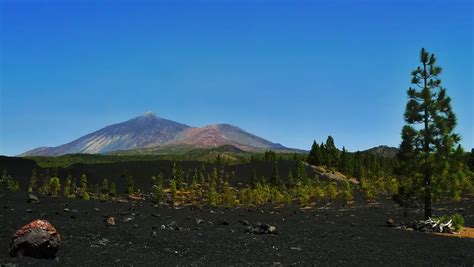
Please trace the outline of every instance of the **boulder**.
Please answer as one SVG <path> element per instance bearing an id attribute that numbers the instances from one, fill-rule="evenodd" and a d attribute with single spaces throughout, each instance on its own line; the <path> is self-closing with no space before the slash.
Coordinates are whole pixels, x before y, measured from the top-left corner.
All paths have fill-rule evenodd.
<path id="1" fill-rule="evenodd" d="M 15 257 L 19 256 L 21 257 L 25 256 L 37 258 L 43 258 L 50 259 L 54 258 L 59 248 L 61 239 L 60 235 L 54 227 L 46 220 L 35 220 L 21 227 L 14 235 L 10 244 L 10 256 Z"/>

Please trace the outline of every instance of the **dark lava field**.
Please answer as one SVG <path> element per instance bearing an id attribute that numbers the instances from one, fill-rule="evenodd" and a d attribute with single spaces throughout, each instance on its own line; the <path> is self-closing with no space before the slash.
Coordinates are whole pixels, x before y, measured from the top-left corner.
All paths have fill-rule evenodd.
<path id="1" fill-rule="evenodd" d="M 357 199 L 354 204 L 344 206 L 340 203 L 322 203 L 310 209 L 302 209 L 297 206 L 280 208 L 276 207 L 224 209 L 186 207 L 174 208 L 162 205 L 158 206 L 148 200 L 128 203 L 106 202 L 47 197 L 40 197 L 40 203 L 28 203 L 25 192 L 0 195 L 0 266 L 29 265 L 76 265 L 97 266 L 101 265 L 152 266 L 198 266 L 261 265 L 265 266 L 314 265 L 399 265 L 474 266 L 474 239 L 465 239 L 397 229 L 385 226 L 387 219 L 392 218 L 396 223 L 422 217 L 422 210 L 411 210 L 408 218 L 403 218 L 403 212 L 392 200 L 384 199 L 374 203 L 367 203 Z M 19 227 L 37 218 L 47 219 L 60 233 L 63 240 L 55 260 L 9 257 L 9 244 L 12 236 Z M 435 212 L 456 211 L 465 216 L 466 226 L 474 225 L 474 199 L 465 198 L 461 202 L 440 204 L 436 206 Z M 258 234 L 247 231 L 259 223 L 276 226 L 276 234 Z M 103 221 L 109 216 L 116 217 L 116 226 L 109 226 Z"/>

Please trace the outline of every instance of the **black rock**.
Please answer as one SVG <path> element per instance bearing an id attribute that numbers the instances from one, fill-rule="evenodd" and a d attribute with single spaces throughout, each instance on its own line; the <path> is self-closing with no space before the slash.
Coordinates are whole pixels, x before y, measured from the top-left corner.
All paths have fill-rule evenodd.
<path id="1" fill-rule="evenodd" d="M 39 203 L 39 198 L 35 195 L 31 193 L 28 194 L 28 198 L 27 202 L 30 203 Z"/>
<path id="2" fill-rule="evenodd" d="M 249 225 L 249 222 L 246 220 L 239 220 L 240 223 L 244 225 Z"/>
<path id="3" fill-rule="evenodd" d="M 60 242 L 60 234 L 46 221 L 37 220 L 24 226 L 15 233 L 10 245 L 10 255 L 14 257 L 19 256 L 21 257 L 25 256 L 37 258 L 43 258 L 50 259 L 54 258 L 59 248 Z"/>
<path id="4" fill-rule="evenodd" d="M 220 221 L 219 219 L 219 224 L 222 225 L 226 226 L 229 225 L 229 222 L 225 221 L 227 220 L 222 219 Z"/>
<path id="5" fill-rule="evenodd" d="M 277 234 L 276 227 L 268 224 L 264 224 L 258 223 L 257 225 L 251 226 L 247 226 L 245 230 L 245 232 L 255 234 Z"/>
<path id="6" fill-rule="evenodd" d="M 180 228 L 178 224 L 174 221 L 173 221 L 171 222 L 167 225 L 167 227 L 168 229 L 173 230 L 180 230 Z"/>

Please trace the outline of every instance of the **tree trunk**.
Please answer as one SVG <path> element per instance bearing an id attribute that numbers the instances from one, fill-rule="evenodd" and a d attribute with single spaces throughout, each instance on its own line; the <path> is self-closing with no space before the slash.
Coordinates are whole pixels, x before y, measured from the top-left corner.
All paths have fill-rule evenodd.
<path id="1" fill-rule="evenodd" d="M 432 211 L 431 184 L 431 174 L 430 153 L 429 134 L 428 130 L 429 126 L 429 116 L 428 112 L 429 112 L 428 106 L 425 106 L 424 115 L 424 152 L 425 160 L 423 168 L 424 170 L 424 189 L 425 193 L 424 198 L 424 206 L 425 210 L 424 215 L 426 221 L 432 215 Z M 424 88 L 428 87 L 427 86 L 427 80 L 428 78 L 426 74 L 426 63 L 423 63 L 424 72 Z M 426 103 L 426 98 L 425 101 Z"/>
<path id="2" fill-rule="evenodd" d="M 424 206 L 425 210 L 424 215 L 425 220 L 426 220 L 431 217 L 432 213 L 432 205 L 431 200 L 432 202 L 431 195 L 431 175 L 429 170 L 426 170 L 425 173 L 425 201 Z"/>

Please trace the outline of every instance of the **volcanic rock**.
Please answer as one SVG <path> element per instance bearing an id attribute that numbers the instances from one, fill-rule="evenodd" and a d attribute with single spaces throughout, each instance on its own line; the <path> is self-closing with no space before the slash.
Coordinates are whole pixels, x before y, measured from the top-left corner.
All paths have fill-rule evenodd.
<path id="1" fill-rule="evenodd" d="M 389 227 L 391 227 L 396 226 L 394 224 L 394 220 L 390 218 L 386 221 L 386 225 Z"/>
<path id="2" fill-rule="evenodd" d="M 28 194 L 28 198 L 27 202 L 30 203 L 37 203 L 39 202 L 39 198 L 35 195 L 30 193 Z"/>
<path id="3" fill-rule="evenodd" d="M 248 233 L 257 234 L 277 234 L 276 229 L 276 227 L 268 224 L 264 224 L 258 223 L 258 224 L 253 226 L 249 226 L 246 228 L 246 232 Z"/>
<path id="4" fill-rule="evenodd" d="M 37 258 L 44 258 L 49 259 L 54 258 L 59 248 L 60 242 L 61 240 L 60 235 L 54 227 L 46 220 L 36 220 L 26 225 L 22 226 L 13 236 L 10 246 L 10 255 L 14 257 L 19 256 L 27 256 Z"/>
<path id="5" fill-rule="evenodd" d="M 109 217 L 107 217 L 105 221 L 107 225 L 114 226 L 115 226 L 116 222 L 115 223 L 115 218 L 111 216 Z"/>

